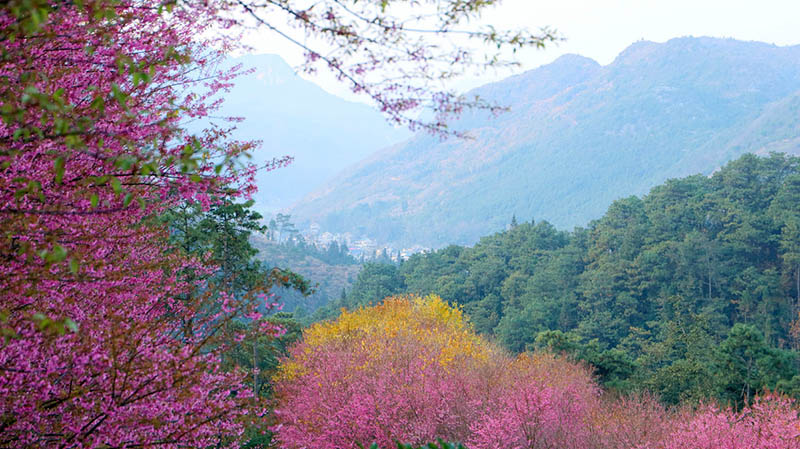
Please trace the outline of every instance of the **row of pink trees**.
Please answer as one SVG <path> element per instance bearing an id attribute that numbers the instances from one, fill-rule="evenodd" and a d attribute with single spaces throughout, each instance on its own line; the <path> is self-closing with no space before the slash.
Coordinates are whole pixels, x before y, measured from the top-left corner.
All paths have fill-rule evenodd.
<path id="1" fill-rule="evenodd" d="M 286 448 L 314 447 L 322 449 L 351 448 L 376 443 L 382 448 L 395 447 L 395 440 L 416 445 L 437 440 L 460 441 L 471 449 L 590 448 L 594 439 L 593 413 L 599 400 L 599 391 L 587 368 L 547 354 L 525 355 L 515 359 L 476 335 L 459 312 L 434 296 L 387 298 L 381 305 L 344 313 L 336 322 L 315 324 L 305 332 L 303 341 L 293 347 L 276 380 L 276 438 Z"/>
<path id="2" fill-rule="evenodd" d="M 335 322 L 312 325 L 284 361 L 275 384 L 277 400 L 275 433 L 278 441 L 287 449 L 310 447 L 325 449 L 365 447 L 375 442 L 381 448 L 395 447 L 397 441 L 417 445 L 441 439 L 461 442 L 472 449 L 800 449 L 800 418 L 796 404 L 786 397 L 767 395 L 741 411 L 709 406 L 668 411 L 650 396 L 616 398 L 602 395 L 588 368 L 547 353 L 523 354 L 515 359 L 474 334 L 458 309 L 453 309 L 436 296 L 387 298 L 381 305 L 345 313 Z"/>
<path id="3" fill-rule="evenodd" d="M 795 449 L 800 448 L 800 420 L 797 405 L 794 401 L 782 396 L 774 395 L 767 395 L 756 399 L 751 405 L 738 412 L 714 406 L 705 406 L 694 412 L 686 411 L 679 413 L 667 422 L 668 430 L 662 438 L 651 443 L 638 446 L 643 449 L 676 449 L 685 448 L 708 449 Z"/>

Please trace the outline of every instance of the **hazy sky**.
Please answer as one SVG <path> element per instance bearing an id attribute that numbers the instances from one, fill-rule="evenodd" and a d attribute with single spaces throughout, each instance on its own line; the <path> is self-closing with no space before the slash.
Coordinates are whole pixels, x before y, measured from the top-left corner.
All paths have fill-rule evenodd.
<path id="1" fill-rule="evenodd" d="M 525 51 L 519 58 L 524 70 L 548 63 L 565 53 L 575 53 L 592 58 L 603 64 L 608 64 L 626 47 L 641 39 L 663 42 L 671 38 L 685 36 L 709 36 L 761 41 L 781 45 L 800 45 L 800 0 L 547 0 L 504 0 L 501 5 L 487 11 L 480 22 L 493 24 L 497 28 L 510 28 L 529 27 L 533 29 L 548 26 L 559 31 L 567 40 L 544 50 Z M 302 63 L 302 56 L 296 49 L 263 33 L 250 40 L 258 52 L 278 53 L 292 65 Z M 509 76 L 509 72 L 485 73 L 482 77 L 462 80 L 456 85 L 460 88 L 472 87 Z M 332 80 L 318 77 L 310 79 L 328 90 L 338 94 L 346 93 L 346 89 L 339 86 Z"/>

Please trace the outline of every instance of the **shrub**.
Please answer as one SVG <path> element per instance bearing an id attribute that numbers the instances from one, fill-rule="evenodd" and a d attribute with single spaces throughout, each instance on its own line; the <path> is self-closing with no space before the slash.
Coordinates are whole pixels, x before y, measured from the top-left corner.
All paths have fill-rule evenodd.
<path id="1" fill-rule="evenodd" d="M 337 321 L 316 324 L 307 330 L 301 343 L 293 347 L 276 380 L 275 390 L 278 399 L 276 437 L 285 447 L 354 448 L 360 443 L 392 447 L 397 440 L 418 444 L 440 438 L 452 441 L 469 441 L 468 446 L 477 449 L 500 447 L 527 447 L 532 431 L 538 439 L 579 443 L 584 436 L 589 408 L 599 392 L 587 369 L 546 354 L 525 355 L 515 360 L 475 334 L 458 309 L 449 306 L 437 296 L 388 298 L 380 305 L 344 313 Z M 504 430 L 513 429 L 513 445 L 506 437 Z M 502 441 L 494 439 L 495 435 L 503 435 Z"/>
<path id="2" fill-rule="evenodd" d="M 587 448 L 590 440 L 590 416 L 600 391 L 594 383 L 588 370 L 548 354 L 523 354 L 511 363 L 498 384 L 494 400 L 479 419 L 473 423 L 468 447 L 475 449 L 494 449 Z"/>
<path id="3" fill-rule="evenodd" d="M 729 408 L 725 409 L 710 405 L 705 406 L 694 412 L 686 411 L 678 415 L 672 420 L 669 433 L 655 445 L 639 446 L 640 448 L 673 449 L 691 448 L 696 449 L 800 449 L 800 418 L 792 400 L 784 396 L 769 394 L 762 397 L 757 397 L 751 405 L 737 412 Z"/>

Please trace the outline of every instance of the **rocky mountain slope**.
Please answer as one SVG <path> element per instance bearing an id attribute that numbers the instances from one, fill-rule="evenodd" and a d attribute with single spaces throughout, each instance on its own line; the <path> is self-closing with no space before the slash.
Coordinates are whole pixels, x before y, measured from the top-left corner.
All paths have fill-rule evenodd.
<path id="1" fill-rule="evenodd" d="M 677 38 L 662 44 L 644 41 L 633 44 L 606 67 L 582 56 L 565 56 L 548 65 L 475 90 L 479 95 L 510 106 L 511 111 L 493 119 L 479 112 L 464 115 L 452 126 L 469 132 L 471 139 L 463 140 L 417 135 L 403 143 L 383 149 L 343 171 L 337 177 L 299 202 L 291 211 L 298 222 L 316 222 L 329 232 L 348 232 L 396 245 L 420 244 L 435 247 L 451 243 L 471 244 L 484 235 L 504 228 L 515 214 L 518 220 L 547 219 L 560 228 L 570 228 L 600 216 L 612 201 L 622 196 L 639 195 L 667 179 L 697 173 L 708 174 L 744 152 L 800 151 L 800 46 L 780 47 L 762 43 L 710 38 Z"/>

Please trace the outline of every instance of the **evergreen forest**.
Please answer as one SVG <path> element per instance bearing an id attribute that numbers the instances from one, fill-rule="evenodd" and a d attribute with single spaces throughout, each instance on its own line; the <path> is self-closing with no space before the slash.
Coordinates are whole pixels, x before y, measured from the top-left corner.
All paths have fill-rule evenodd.
<path id="1" fill-rule="evenodd" d="M 522 222 L 513 216 L 508 230 L 485 237 L 472 247 L 453 246 L 414 256 L 400 264 L 366 264 L 347 295 L 317 312 L 316 319 L 335 317 L 341 307 L 350 309 L 379 302 L 383 297 L 405 294 L 436 294 L 464 310 L 475 330 L 514 352 L 544 348 L 590 364 L 606 387 L 623 392 L 651 390 L 665 403 L 699 402 L 711 397 L 740 406 L 762 390 L 778 390 L 797 395 L 800 391 L 798 305 L 800 301 L 800 158 L 774 153 L 768 157 L 746 155 L 726 165 L 710 177 L 699 175 L 670 180 L 641 198 L 631 197 L 615 200 L 604 216 L 570 232 L 558 230 L 545 221 Z"/>

